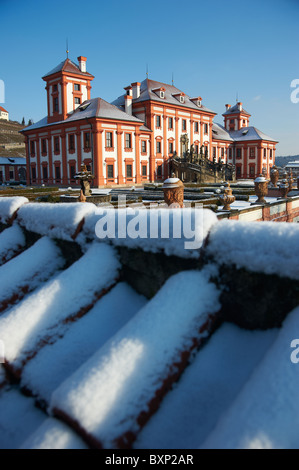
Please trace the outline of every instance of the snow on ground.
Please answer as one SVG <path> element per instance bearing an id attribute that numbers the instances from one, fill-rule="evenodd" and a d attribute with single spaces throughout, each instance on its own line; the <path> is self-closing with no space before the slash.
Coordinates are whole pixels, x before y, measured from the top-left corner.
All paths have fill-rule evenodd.
<path id="1" fill-rule="evenodd" d="M 5 345 L 5 359 L 17 368 L 22 366 L 23 361 L 26 361 L 27 357 L 38 349 L 40 342 L 49 336 L 53 337 L 63 333 L 67 328 L 66 320 L 74 317 L 79 311 L 95 301 L 97 295 L 113 284 L 118 275 L 119 263 L 112 247 L 105 244 L 93 244 L 85 255 L 67 269 L 50 280 L 37 290 L 28 296 L 17 305 L 6 312 L 0 319 L 1 338 Z"/>
<path id="2" fill-rule="evenodd" d="M 4 302 L 10 299 L 15 295 L 22 294 L 22 289 L 27 288 L 30 292 L 43 282 L 50 278 L 57 270 L 63 266 L 65 262 L 59 249 L 51 239 L 43 237 L 32 246 L 0 267 L 0 275 L 1 279 L 0 288 L 0 308 Z M 11 230 L 7 229 L 5 232 Z"/>
<path id="3" fill-rule="evenodd" d="M 39 204 L 31 203 L 20 208 L 18 215 L 18 222 L 28 230 L 51 237 L 56 237 L 62 239 L 71 241 L 74 234 L 79 224 L 87 214 L 95 212 L 95 205 L 91 203 L 72 203 L 62 203 L 58 204 L 44 203 Z"/>
<path id="4" fill-rule="evenodd" d="M 249 331 L 243 330 L 232 324 L 225 323 L 214 333 L 207 343 L 197 354 L 192 363 L 185 371 L 179 382 L 165 398 L 157 414 L 153 416 L 137 438 L 134 448 L 165 449 L 176 448 L 187 449 L 198 448 L 205 438 L 212 430 L 223 413 L 231 404 L 252 372 L 276 337 L 278 333 L 277 329 L 265 331 Z"/>
<path id="5" fill-rule="evenodd" d="M 256 186 L 254 184 L 254 180 L 240 180 L 239 182 L 235 183 L 230 183 L 230 186 L 232 187 L 239 186 L 237 185 L 242 186 L 244 186 L 242 185 L 252 187 Z"/>
<path id="6" fill-rule="evenodd" d="M 237 200 L 231 204 L 230 205 L 232 210 L 242 210 L 252 208 L 258 208 L 259 206 L 260 205 L 256 205 L 252 206 L 251 204 L 255 203 L 259 197 L 255 196 L 249 196 L 249 201 L 245 201 Z M 279 198 L 269 197 L 265 197 L 265 199 L 266 203 L 273 204 L 277 203 L 278 199 Z M 217 210 L 223 210 L 223 206 L 219 206 Z"/>
<path id="7" fill-rule="evenodd" d="M 21 248 L 25 246 L 25 237 L 20 227 L 16 224 L 6 229 L 0 233 L 0 264 L 7 261 L 17 253 Z"/>
<path id="8" fill-rule="evenodd" d="M 102 195 L 102 194 L 106 195 L 110 194 L 111 190 L 111 188 L 109 189 L 92 188 L 91 193 L 93 195 Z"/>
<path id="9" fill-rule="evenodd" d="M 218 221 L 216 214 L 207 209 L 197 209 L 185 208 L 184 210 L 163 208 L 164 209 L 152 209 L 148 210 L 131 208 L 114 210 L 115 209 L 107 209 L 98 207 L 96 214 L 89 216 L 86 221 L 86 226 L 84 229 L 86 237 L 90 237 L 94 232 L 99 239 L 109 240 L 116 245 L 124 245 L 130 248 L 140 248 L 145 251 L 156 252 L 164 251 L 168 255 L 174 255 L 182 257 L 199 257 L 199 249 L 212 226 Z"/>
<path id="10" fill-rule="evenodd" d="M 23 396 L 17 389 L 11 388 L 13 389 L 5 389 L 0 391 L 1 412 L 0 413 L 0 449 L 14 449 L 19 448 L 23 441 L 39 427 L 46 418 L 44 413 L 43 413 L 35 407 L 33 399 Z"/>
<path id="11" fill-rule="evenodd" d="M 16 196 L 12 197 L 0 197 L 0 221 L 3 223 L 7 223 L 9 220 L 18 209 L 23 205 L 29 202 L 30 201 L 26 198 L 21 196 Z"/>
<path id="12" fill-rule="evenodd" d="M 266 197 L 264 198 L 266 202 L 267 203 L 271 203 L 269 204 L 273 203 L 274 204 L 275 202 L 276 204 L 279 199 L 276 197 Z M 255 203 L 258 199 L 258 197 L 256 196 L 249 196 L 249 203 L 252 204 L 250 203 Z"/>
<path id="13" fill-rule="evenodd" d="M 252 375 L 243 389 L 232 405 L 227 411 L 201 447 L 206 448 L 273 448 L 298 449 L 299 409 L 298 395 L 299 385 L 299 362 L 293 363 L 291 358 L 298 360 L 298 351 L 291 346 L 291 342 L 298 337 L 299 325 L 299 308 L 295 308 L 285 320 L 276 340 Z"/>
<path id="14" fill-rule="evenodd" d="M 131 318 L 145 305 L 146 299 L 142 296 L 137 294 L 130 286 L 125 283 L 118 283 L 113 289 L 97 302 L 90 312 L 70 326 L 69 330 L 62 339 L 58 339 L 55 344 L 46 346 L 25 366 L 22 376 L 22 385 L 24 385 L 40 398 L 49 402 L 52 392 L 69 376 L 74 372 L 102 346 L 112 336 Z"/>
<path id="15" fill-rule="evenodd" d="M 298 261 L 294 254 L 299 252 L 299 225 L 268 222 L 247 222 L 228 220 L 224 220 L 213 226 L 210 233 L 206 252 L 214 257 L 218 264 L 234 264 L 239 268 L 246 268 L 255 272 L 263 272 L 267 274 L 276 274 L 294 279 L 299 279 Z"/>
<path id="16" fill-rule="evenodd" d="M 21 446 L 21 449 L 86 449 L 88 448 L 85 443 L 81 440 L 77 434 L 73 432 L 70 428 L 61 422 L 53 418 L 48 418 L 43 423 Z"/>
<path id="17" fill-rule="evenodd" d="M 230 203 L 231 210 L 242 210 L 247 209 L 251 207 L 252 207 L 248 201 L 246 201 L 236 200 L 236 201 L 231 204 Z M 225 206 L 218 206 L 218 211 L 223 210 L 223 207 Z"/>
<path id="18" fill-rule="evenodd" d="M 207 320 L 209 314 L 217 312 L 220 306 L 218 302 L 219 293 L 214 284 L 209 283 L 205 274 L 197 271 L 188 271 L 179 273 L 169 278 L 159 292 L 109 341 L 53 393 L 51 401 L 51 409 L 58 409 L 76 421 L 90 434 L 108 448 L 115 446 L 115 440 L 128 431 L 138 432 L 137 416 L 146 411 L 148 404 L 168 376 L 177 369 L 172 365 L 181 360 L 181 353 L 191 348 L 193 336 L 207 336 L 207 331 L 199 334 L 199 329 Z"/>

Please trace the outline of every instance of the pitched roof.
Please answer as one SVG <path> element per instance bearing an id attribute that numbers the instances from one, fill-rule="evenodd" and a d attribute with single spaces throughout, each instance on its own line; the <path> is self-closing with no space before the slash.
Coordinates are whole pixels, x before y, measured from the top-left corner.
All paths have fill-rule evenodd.
<path id="1" fill-rule="evenodd" d="M 242 127 L 241 129 L 234 131 L 230 131 L 230 135 L 234 141 L 259 140 L 264 140 L 272 142 L 279 142 L 274 139 L 263 133 L 263 132 L 252 126 L 249 127 Z"/>
<path id="2" fill-rule="evenodd" d="M 144 122 L 134 116 L 128 114 L 121 110 L 117 107 L 109 103 L 101 98 L 95 98 L 91 100 L 87 100 L 80 105 L 76 109 L 64 122 L 68 122 L 70 121 L 92 117 L 104 118 L 116 120 L 121 120 L 140 123 Z"/>
<path id="3" fill-rule="evenodd" d="M 78 120 L 82 120 L 90 118 L 99 118 L 117 120 L 139 123 L 143 123 L 143 121 L 139 119 L 134 116 L 128 114 L 121 110 L 117 107 L 109 103 L 101 98 L 96 98 L 85 101 L 72 112 L 66 120 L 58 122 L 64 125 Z M 41 120 L 31 126 L 26 127 L 26 128 L 20 132 L 25 132 L 47 126 L 57 125 L 57 122 L 48 124 L 47 116 Z M 143 130 L 147 130 L 143 126 Z"/>
<path id="4" fill-rule="evenodd" d="M 212 129 L 213 135 L 213 140 L 221 140 L 238 142 L 241 141 L 250 141 L 263 140 L 273 142 L 279 142 L 274 139 L 263 133 L 263 132 L 252 126 L 247 127 L 243 127 L 236 131 L 229 131 L 223 126 L 214 122 Z"/>
<path id="5" fill-rule="evenodd" d="M 215 123 L 213 123 L 212 130 L 212 136 L 213 140 L 220 140 L 233 141 L 233 139 L 230 135 L 229 131 L 226 130 L 222 125 Z"/>
<path id="6" fill-rule="evenodd" d="M 76 64 L 69 59 L 67 58 L 50 71 L 47 73 L 42 77 L 43 79 L 56 73 L 61 71 L 65 72 L 78 74 L 87 77 L 85 76 L 93 77 L 90 73 L 86 72 L 82 72 L 77 64 Z"/>
<path id="7" fill-rule="evenodd" d="M 145 79 L 140 86 L 140 94 L 139 98 L 133 99 L 133 103 L 142 102 L 148 100 L 154 100 L 163 103 L 167 103 L 182 107 L 183 108 L 190 108 L 194 109 L 198 111 L 203 111 L 208 113 L 217 114 L 211 110 L 204 106 L 199 107 L 195 105 L 189 96 L 185 94 L 185 101 L 186 102 L 182 103 L 173 95 L 183 93 L 182 91 L 174 86 L 160 82 L 155 81 L 150 79 Z M 122 95 L 112 102 L 115 105 L 119 107 L 124 108 L 124 95 Z M 162 86 L 165 90 L 164 94 L 165 98 L 161 98 L 154 90 L 161 88 Z"/>
<path id="8" fill-rule="evenodd" d="M 0 271 L 2 282 L 0 288 L 1 329 L 0 360 L 4 355 L 5 363 L 0 365 L 0 448 L 44 448 L 127 447 L 156 449 L 221 448 L 297 448 L 299 409 L 298 398 L 297 343 L 290 348 L 290 342 L 299 327 L 298 282 L 299 225 L 232 221 L 218 222 L 209 215 L 203 223 L 202 217 L 196 218 L 195 233 L 204 233 L 204 248 L 196 259 L 182 258 L 176 248 L 182 241 L 175 237 L 163 241 L 157 253 L 154 240 L 145 238 L 134 247 L 134 240 L 119 235 L 122 249 L 118 251 L 116 238 L 113 246 L 95 237 L 95 226 L 105 211 L 90 204 L 31 204 L 24 198 L 0 198 L 0 221 L 6 225 L 0 227 Z M 142 284 L 153 286 L 157 280 L 157 286 L 147 298 L 139 292 Z M 135 215 L 131 208 L 123 222 L 129 224 Z M 128 271 L 128 264 L 134 257 L 136 263 Z M 288 288 L 287 301 L 280 291 Z M 171 249 L 168 257 L 162 249 Z M 72 250 L 65 248 L 70 240 Z M 260 297 L 255 296 L 258 284 Z M 225 302 L 233 303 L 233 310 Z M 71 251 L 76 258 L 69 259 Z M 242 322 L 247 321 L 247 330 Z"/>
<path id="9" fill-rule="evenodd" d="M 238 114 L 240 113 L 245 114 L 251 116 L 243 107 L 242 110 L 240 110 L 238 104 L 237 104 L 231 107 L 222 114 L 223 116 L 233 114 Z"/>
<path id="10" fill-rule="evenodd" d="M 0 111 L 7 113 L 8 113 L 7 109 L 6 111 L 1 105 L 0 107 Z"/>

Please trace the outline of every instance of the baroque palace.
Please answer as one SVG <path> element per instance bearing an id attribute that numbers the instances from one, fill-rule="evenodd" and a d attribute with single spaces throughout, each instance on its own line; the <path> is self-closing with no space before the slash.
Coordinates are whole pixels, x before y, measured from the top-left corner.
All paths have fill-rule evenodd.
<path id="1" fill-rule="evenodd" d="M 164 180 L 171 171 L 170 161 L 174 157 L 183 157 L 191 146 L 194 153 L 204 155 L 211 160 L 234 165 L 237 178 L 254 178 L 263 171 L 268 174 L 275 161 L 275 149 L 276 141 L 249 124 L 250 115 L 239 101 L 235 106 L 226 105 L 223 125 L 212 123 L 216 113 L 204 106 L 200 96 L 192 98 L 174 86 L 147 79 L 142 82 L 135 82 L 124 88 L 125 93 L 110 104 L 101 98 L 90 98 L 91 82 L 95 77 L 86 71 L 86 57 L 79 56 L 77 65 L 68 58 L 41 78 L 46 82 L 47 100 L 47 117 L 21 131 L 25 135 L 27 164 L 27 184 L 49 184 L 76 185 L 75 174 L 80 170 L 81 164 L 86 164 L 95 175 L 94 186 L 130 184 Z"/>

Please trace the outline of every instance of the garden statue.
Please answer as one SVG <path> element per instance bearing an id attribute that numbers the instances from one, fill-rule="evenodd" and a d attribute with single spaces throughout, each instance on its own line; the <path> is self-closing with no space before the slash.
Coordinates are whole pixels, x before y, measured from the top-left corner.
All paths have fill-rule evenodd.
<path id="1" fill-rule="evenodd" d="M 83 164 L 82 163 L 80 172 L 76 173 L 75 178 L 79 180 L 80 181 L 81 189 L 84 197 L 89 196 L 91 195 L 90 190 L 90 182 L 94 179 L 94 175 L 88 170 L 85 164 Z"/>

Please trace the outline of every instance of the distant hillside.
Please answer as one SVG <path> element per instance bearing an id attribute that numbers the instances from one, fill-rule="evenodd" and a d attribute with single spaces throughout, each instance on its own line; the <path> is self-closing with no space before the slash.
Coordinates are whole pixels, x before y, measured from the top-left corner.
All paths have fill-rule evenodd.
<path id="1" fill-rule="evenodd" d="M 26 157 L 25 146 L 18 147 L 14 148 L 5 148 L 5 146 L 9 146 L 15 144 L 24 144 L 24 136 L 18 132 L 23 129 L 27 126 L 22 125 L 18 122 L 14 121 L 7 121 L 0 119 L 0 156 L 9 157 Z"/>
<path id="2" fill-rule="evenodd" d="M 275 156 L 275 165 L 280 167 L 284 167 L 286 165 L 290 162 L 296 161 L 299 160 L 299 155 L 295 155 L 291 156 Z"/>

